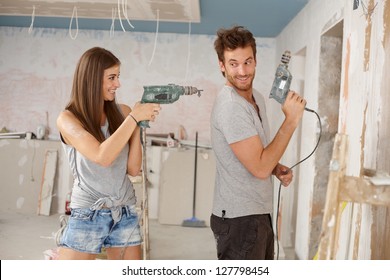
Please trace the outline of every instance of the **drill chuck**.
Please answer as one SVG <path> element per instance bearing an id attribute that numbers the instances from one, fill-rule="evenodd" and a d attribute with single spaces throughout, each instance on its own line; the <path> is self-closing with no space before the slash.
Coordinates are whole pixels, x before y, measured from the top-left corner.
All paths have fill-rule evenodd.
<path id="1" fill-rule="evenodd" d="M 291 58 L 291 52 L 287 50 L 282 54 L 281 61 L 284 64 L 288 64 Z"/>
<path id="2" fill-rule="evenodd" d="M 198 90 L 196 87 L 190 86 L 183 86 L 184 90 L 183 96 L 184 95 L 189 95 L 198 94 L 199 97 L 200 95 L 202 90 Z"/>

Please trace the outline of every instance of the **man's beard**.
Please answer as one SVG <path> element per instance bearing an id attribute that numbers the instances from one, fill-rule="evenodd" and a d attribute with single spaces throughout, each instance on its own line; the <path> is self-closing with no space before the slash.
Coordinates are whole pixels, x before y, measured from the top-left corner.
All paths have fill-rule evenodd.
<path id="1" fill-rule="evenodd" d="M 237 89 L 241 91 L 248 91 L 252 89 L 252 87 L 255 73 L 254 75 L 254 73 L 250 75 L 249 74 L 249 78 L 246 84 L 242 84 L 236 81 L 239 79 L 235 79 L 233 76 L 227 74 L 227 79 L 231 85 L 232 85 Z"/>

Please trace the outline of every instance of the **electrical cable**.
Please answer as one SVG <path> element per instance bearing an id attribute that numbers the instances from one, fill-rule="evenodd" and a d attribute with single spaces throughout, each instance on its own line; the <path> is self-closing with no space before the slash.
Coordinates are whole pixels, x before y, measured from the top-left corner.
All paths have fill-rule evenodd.
<path id="1" fill-rule="evenodd" d="M 114 36 L 115 30 L 115 21 L 117 10 L 116 8 L 112 8 L 112 20 L 110 30 L 110 37 L 112 38 Z"/>
<path id="2" fill-rule="evenodd" d="M 191 21 L 189 21 L 188 24 L 188 42 L 187 57 L 186 64 L 185 79 L 185 83 L 187 83 L 188 76 L 189 70 L 190 61 L 191 49 Z"/>
<path id="3" fill-rule="evenodd" d="M 78 21 L 77 8 L 78 7 L 74 6 L 71 19 L 69 25 L 69 35 L 73 41 L 74 40 L 77 38 L 77 37 L 79 29 Z M 75 17 L 76 27 L 76 31 L 75 35 L 72 35 L 72 26 L 73 20 Z"/>
<path id="4" fill-rule="evenodd" d="M 128 7 L 127 0 L 122 0 L 122 5 L 123 13 L 125 17 L 126 20 L 130 26 L 131 27 L 134 29 L 135 28 L 131 23 L 128 17 L 128 11 L 127 13 L 128 8 L 127 10 Z"/>
<path id="5" fill-rule="evenodd" d="M 125 29 L 122 22 L 120 10 L 121 10 L 120 5 L 120 1 L 118 0 L 118 16 L 120 24 L 124 33 L 125 32 L 127 31 Z"/>
<path id="6" fill-rule="evenodd" d="M 306 160 L 314 154 L 318 147 L 320 142 L 322 131 L 322 126 L 320 117 L 317 112 L 311 109 L 307 108 L 304 109 L 307 111 L 313 113 L 317 116 L 319 124 L 320 131 L 318 139 L 316 144 L 314 148 L 310 154 L 301 160 L 297 162 L 297 163 L 290 167 L 290 171 L 292 169 Z M 278 195 L 277 209 L 276 218 L 276 235 L 277 251 L 277 255 L 276 260 L 280 259 L 279 258 L 279 248 L 278 223 L 280 202 L 281 190 L 282 183 L 280 182 L 279 186 Z"/>
<path id="7" fill-rule="evenodd" d="M 33 5 L 33 9 L 31 18 L 31 22 L 28 32 L 30 34 L 32 33 L 34 24 L 35 16 L 35 5 Z"/>
<path id="8" fill-rule="evenodd" d="M 127 249 L 129 242 L 129 241 L 137 227 L 141 227 L 140 224 L 140 222 L 143 216 L 145 210 L 148 206 L 148 202 L 146 199 L 143 204 L 141 202 L 141 212 L 138 214 L 137 212 L 138 218 L 137 225 L 132 229 L 126 242 L 124 247 L 122 247 L 120 254 L 120 260 L 123 260 L 125 251 Z M 142 135 L 140 138 L 140 143 L 141 141 L 142 148 L 145 148 L 147 143 L 146 144 L 146 139 L 143 139 Z M 146 183 L 144 179 L 145 178 L 146 180 L 146 176 L 143 176 L 143 187 L 146 188 Z M 142 238 L 144 242 L 144 247 L 145 245 L 145 238 L 148 238 L 144 236 L 141 234 Z M 142 170 L 142 172 L 146 172 L 146 170 Z M 143 221 L 143 225 L 145 225 L 145 221 Z"/>
<path id="9" fill-rule="evenodd" d="M 156 49 L 158 36 L 159 32 L 159 20 L 160 22 L 159 13 L 159 9 L 156 10 L 157 15 L 156 24 L 156 30 L 154 44 L 152 55 L 148 65 L 149 66 L 151 65 L 154 58 L 155 53 Z"/>
<path id="10" fill-rule="evenodd" d="M 192 14 L 191 5 L 189 9 L 189 13 L 188 28 L 188 42 L 187 57 L 186 64 L 185 79 L 185 83 L 187 83 L 188 76 L 189 70 L 190 61 L 191 49 L 191 32 L 192 27 L 191 22 L 192 18 Z"/>

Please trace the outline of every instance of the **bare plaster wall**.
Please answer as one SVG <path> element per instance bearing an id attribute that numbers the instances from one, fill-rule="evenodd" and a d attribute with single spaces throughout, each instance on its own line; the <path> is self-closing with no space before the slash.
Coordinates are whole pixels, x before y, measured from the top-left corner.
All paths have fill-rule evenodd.
<path id="1" fill-rule="evenodd" d="M 389 119 L 386 112 L 389 105 L 388 92 L 386 88 L 388 84 L 388 78 L 383 73 L 387 71 L 386 60 L 390 52 L 385 46 L 387 35 L 388 21 L 385 16 L 389 13 L 389 1 L 367 1 L 368 11 L 351 11 L 349 24 L 346 25 L 345 38 L 349 47 L 348 54 L 349 63 L 345 67 L 345 77 L 342 98 L 343 108 L 341 122 L 342 131 L 350 136 L 350 151 L 347 166 L 347 174 L 358 176 L 364 173 L 364 169 L 372 169 L 378 171 L 390 171 L 386 166 L 388 161 L 386 154 L 386 148 L 380 139 L 389 139 Z M 388 219 L 389 211 L 384 211 L 372 206 L 360 207 L 355 204 L 354 209 L 362 214 L 355 216 L 352 222 L 360 233 L 360 235 L 353 235 L 348 258 L 358 259 L 383 258 L 390 253 L 384 250 L 386 237 L 386 224 L 382 222 Z"/>
<path id="2" fill-rule="evenodd" d="M 58 141 L 15 139 L 0 139 L 0 172 L 1 176 L 0 187 L 0 212 L 14 212 L 27 214 L 38 213 L 38 207 L 41 194 L 42 185 L 44 181 L 45 169 L 45 154 L 47 150 L 56 151 L 58 155 L 54 180 L 52 187 L 50 215 L 56 213 L 64 213 L 66 194 L 71 191 L 72 181 L 67 161 L 60 143 Z M 42 198 L 46 197 L 43 194 Z M 51 185 L 49 181 L 48 186 Z"/>
<path id="3" fill-rule="evenodd" d="M 289 47 L 294 53 L 306 47 L 306 72 L 304 94 L 312 109 L 318 109 L 321 105 L 319 101 L 319 70 L 320 36 L 342 19 L 344 21 L 340 102 L 338 132 L 348 134 L 348 141 L 347 176 L 360 176 L 365 168 L 389 172 L 388 148 L 389 130 L 389 78 L 388 48 L 390 1 L 365 1 L 368 11 L 360 5 L 357 10 L 353 10 L 353 1 L 328 1 L 312 0 L 278 37 L 276 54 Z M 359 259 L 386 258 L 388 251 L 379 248 L 383 243 L 386 249 L 390 246 L 383 240 L 389 240 L 388 226 L 380 224 L 388 220 L 389 210 L 377 209 L 369 205 L 358 205 L 348 204 L 343 214 L 338 256 L 342 259 Z M 305 163 L 306 168 L 300 168 L 300 181 L 299 190 L 295 248 L 298 258 L 303 259 L 309 258 L 311 223 L 313 216 L 313 186 L 315 181 L 314 158 Z M 304 116 L 302 124 L 302 134 L 301 151 L 306 154 L 313 148 L 317 129 L 315 120 Z"/>
<path id="4" fill-rule="evenodd" d="M 35 132 L 38 125 L 43 124 L 49 126 L 49 138 L 55 140 L 59 138 L 55 123 L 57 115 L 65 106 L 69 99 L 74 69 L 79 58 L 88 48 L 99 46 L 109 49 L 121 60 L 121 87 L 117 93 L 118 102 L 123 102 L 131 106 L 141 99 L 144 85 L 164 85 L 170 83 L 195 86 L 203 90 L 202 97 L 188 96 L 182 97 L 174 104 L 164 105 L 158 119 L 151 126 L 148 133 L 176 133 L 180 125 L 184 126 L 190 139 L 195 139 L 195 132 L 199 131 L 199 141 L 209 142 L 209 120 L 211 109 L 215 97 L 225 81 L 219 70 L 217 58 L 213 46 L 215 36 L 158 33 L 155 45 L 156 33 L 116 32 L 112 38 L 109 31 L 80 30 L 75 40 L 70 39 L 68 30 L 35 28 L 30 35 L 27 28 L 0 27 L 0 85 L 3 89 L 0 93 L 0 128 L 5 127 L 13 131 L 30 131 Z M 275 40 L 268 38 L 257 38 L 259 67 L 257 73 L 258 78 L 254 84 L 260 92 L 268 92 L 274 75 L 270 70 L 274 63 Z"/>
<path id="5" fill-rule="evenodd" d="M 316 152 L 315 163 L 315 179 L 313 188 L 311 230 L 310 235 L 309 258 L 313 258 L 317 254 L 323 218 L 323 211 L 325 204 L 325 200 L 327 189 L 329 173 L 329 164 L 332 154 L 335 136 L 338 130 L 339 107 L 340 91 L 342 51 L 342 37 L 323 35 L 321 38 L 320 64 L 318 98 L 319 107 L 318 112 L 322 119 L 322 123 L 321 144 Z"/>
<path id="6" fill-rule="evenodd" d="M 305 50 L 305 56 L 304 87 L 301 93 L 307 101 L 307 107 L 315 110 L 318 112 L 320 105 L 318 101 L 319 95 L 319 83 L 321 35 L 333 26 L 343 19 L 343 13 L 344 1 L 332 0 L 334 1 L 324 1 L 312 0 L 305 7 L 282 32 L 276 39 L 276 53 L 281 53 L 286 49 L 291 50 L 293 54 L 299 54 L 300 50 Z M 296 256 L 300 259 L 309 259 L 311 228 L 313 216 L 313 198 L 315 174 L 315 163 L 316 154 L 301 164 L 294 175 L 300 178 L 289 188 L 296 188 L 298 193 L 297 204 L 297 212 L 295 230 L 295 240 L 294 244 Z M 289 159 L 289 163 L 293 164 L 309 155 L 315 146 L 318 138 L 319 129 L 317 117 L 305 111 L 300 128 L 301 132 L 300 142 L 294 141 L 290 142 L 288 149 L 284 158 Z M 273 118 L 282 120 L 282 116 L 280 112 L 280 108 L 275 108 Z M 300 150 L 300 155 L 296 155 L 296 149 Z M 327 122 L 321 116 L 323 124 Z"/>

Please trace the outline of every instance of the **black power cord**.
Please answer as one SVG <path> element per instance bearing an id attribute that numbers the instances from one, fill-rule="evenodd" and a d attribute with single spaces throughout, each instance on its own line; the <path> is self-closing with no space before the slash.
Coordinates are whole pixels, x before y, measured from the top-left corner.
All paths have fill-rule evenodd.
<path id="1" fill-rule="evenodd" d="M 320 131 L 318 139 L 316 144 L 312 152 L 307 156 L 303 159 L 298 162 L 291 167 L 290 166 L 290 170 L 292 169 L 306 160 L 310 157 L 311 157 L 318 147 L 320 142 L 322 131 L 322 126 L 321 122 L 320 117 L 317 112 L 311 109 L 307 108 L 304 109 L 307 111 L 313 113 L 317 116 L 319 123 Z M 276 231 L 277 255 L 276 260 L 280 259 L 279 258 L 279 242 L 278 229 L 279 211 L 280 203 L 281 189 L 282 183 L 280 183 L 278 193 L 277 213 L 276 214 Z"/>

